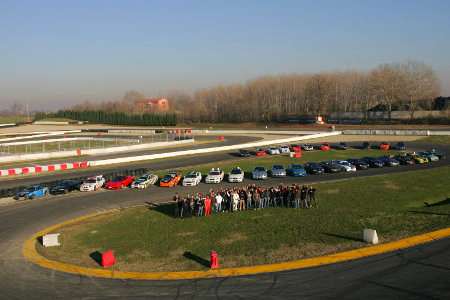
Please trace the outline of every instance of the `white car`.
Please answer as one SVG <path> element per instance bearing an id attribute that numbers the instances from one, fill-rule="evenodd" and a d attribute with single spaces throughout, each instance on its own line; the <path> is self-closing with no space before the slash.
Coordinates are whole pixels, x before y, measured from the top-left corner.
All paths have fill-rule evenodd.
<path id="1" fill-rule="evenodd" d="M 236 167 L 232 169 L 228 175 L 228 182 L 239 182 L 237 183 L 243 182 L 244 176 L 244 172 L 240 167 Z"/>
<path id="2" fill-rule="evenodd" d="M 267 153 L 271 155 L 275 155 L 280 154 L 280 149 L 276 147 L 270 147 L 267 151 Z"/>
<path id="3" fill-rule="evenodd" d="M 303 150 L 307 151 L 311 151 L 315 149 L 314 148 L 313 145 L 309 144 L 304 144 L 301 146 Z"/>
<path id="4" fill-rule="evenodd" d="M 152 185 L 153 185 L 157 182 L 158 178 L 158 176 L 154 174 L 144 174 L 138 178 L 131 184 L 131 188 L 140 189 L 145 189 Z"/>
<path id="5" fill-rule="evenodd" d="M 219 183 L 223 180 L 224 176 L 224 171 L 218 168 L 212 168 L 209 172 L 205 179 L 205 183 Z"/>
<path id="6" fill-rule="evenodd" d="M 182 183 L 183 186 L 196 186 L 200 183 L 202 179 L 202 175 L 201 173 L 196 171 L 193 171 L 184 176 Z"/>
<path id="7" fill-rule="evenodd" d="M 347 172 L 355 172 L 356 170 L 356 166 L 353 165 L 347 161 L 343 160 L 342 160 L 335 161 L 335 163 L 340 166 Z"/>
<path id="8" fill-rule="evenodd" d="M 102 187 L 105 183 L 106 181 L 103 175 L 96 175 L 98 176 L 90 177 L 86 180 L 80 185 L 80 191 L 83 192 L 95 191 Z"/>
<path id="9" fill-rule="evenodd" d="M 281 153 L 290 153 L 290 149 L 289 146 L 285 145 L 281 145 L 283 146 L 279 146 L 281 147 L 279 148 Z"/>

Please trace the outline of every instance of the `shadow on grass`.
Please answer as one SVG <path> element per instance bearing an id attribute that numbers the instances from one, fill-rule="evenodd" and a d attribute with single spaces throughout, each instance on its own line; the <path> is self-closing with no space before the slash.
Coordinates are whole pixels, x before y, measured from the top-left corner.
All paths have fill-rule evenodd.
<path id="1" fill-rule="evenodd" d="M 437 206 L 450 205 L 450 198 L 447 198 L 447 199 L 431 204 L 430 204 L 426 202 L 424 202 L 425 206 L 428 207 L 433 207 Z"/>
<path id="2" fill-rule="evenodd" d="M 95 251 L 89 254 L 89 255 L 91 258 L 92 259 L 100 266 L 101 266 L 102 259 L 102 255 L 99 251 Z"/>
<path id="3" fill-rule="evenodd" d="M 450 213 L 442 213 L 426 211 L 408 211 L 409 213 L 418 214 L 433 215 L 450 216 Z"/>
<path id="4" fill-rule="evenodd" d="M 363 240 L 362 239 L 357 237 L 344 235 L 332 233 L 322 232 L 322 234 L 332 237 L 334 237 L 342 239 L 350 240 L 352 241 L 363 242 Z"/>
<path id="5" fill-rule="evenodd" d="M 175 218 L 176 214 L 176 211 L 177 207 L 175 203 L 158 204 L 156 203 L 146 202 L 146 205 L 149 210 L 153 210 L 157 212 L 161 213 L 170 217 Z"/>
<path id="6" fill-rule="evenodd" d="M 450 216 L 450 213 L 438 212 L 423 210 L 410 210 L 409 213 L 418 214 L 433 215 Z M 450 205 L 450 198 L 445 198 L 447 199 L 434 203 L 431 204 L 427 202 L 424 202 L 425 205 L 424 208 L 436 207 L 441 206 Z"/>
<path id="7" fill-rule="evenodd" d="M 211 267 L 210 266 L 210 262 L 207 260 L 192 253 L 188 251 L 185 251 L 183 255 L 184 257 L 193 261 L 207 268 Z"/>

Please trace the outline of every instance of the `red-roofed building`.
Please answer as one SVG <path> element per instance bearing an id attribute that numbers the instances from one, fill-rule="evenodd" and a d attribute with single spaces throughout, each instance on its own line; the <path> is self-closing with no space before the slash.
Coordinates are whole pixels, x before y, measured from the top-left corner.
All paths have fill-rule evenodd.
<path id="1" fill-rule="evenodd" d="M 135 103 L 136 107 L 139 112 L 167 112 L 169 109 L 169 103 L 168 99 L 164 98 L 147 98 L 144 100 L 136 101 Z"/>

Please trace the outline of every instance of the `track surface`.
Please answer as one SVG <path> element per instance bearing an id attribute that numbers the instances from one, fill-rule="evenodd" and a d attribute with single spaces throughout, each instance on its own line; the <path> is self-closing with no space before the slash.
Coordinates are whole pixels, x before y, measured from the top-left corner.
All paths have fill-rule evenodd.
<path id="1" fill-rule="evenodd" d="M 262 299 L 281 298 L 285 299 L 314 298 L 351 298 L 355 299 L 368 298 L 433 298 L 450 298 L 450 238 L 405 250 L 360 260 L 315 268 L 270 274 L 233 278 L 184 281 L 168 281 L 164 282 L 150 281 L 115 280 L 102 279 L 71 275 L 44 269 L 25 261 L 21 254 L 21 248 L 25 239 L 35 232 L 48 226 L 85 214 L 117 207 L 124 207 L 149 201 L 155 202 L 166 201 L 177 191 L 189 192 L 197 189 L 206 190 L 212 186 L 203 184 L 195 189 L 178 187 L 174 189 L 151 188 L 144 191 L 125 190 L 121 191 L 105 191 L 89 194 L 77 193 L 40 200 L 18 203 L 10 206 L 0 207 L 0 262 L 1 266 L 0 279 L 0 299 L 100 299 L 114 297 L 119 299 L 128 298 L 136 299 L 215 298 L 233 299 L 238 298 L 257 298 Z M 311 176 L 301 179 L 267 180 L 264 185 L 272 185 L 278 182 L 298 182 L 330 180 L 350 176 L 368 176 L 377 174 L 382 171 L 399 172 L 413 168 L 391 168 L 375 169 L 354 174 L 341 174 L 325 176 Z M 450 164 L 448 159 L 431 165 L 413 166 L 421 169 Z M 448 146 L 438 148 L 448 154 L 450 150 Z M 429 148 L 419 144 L 413 146 Z"/>

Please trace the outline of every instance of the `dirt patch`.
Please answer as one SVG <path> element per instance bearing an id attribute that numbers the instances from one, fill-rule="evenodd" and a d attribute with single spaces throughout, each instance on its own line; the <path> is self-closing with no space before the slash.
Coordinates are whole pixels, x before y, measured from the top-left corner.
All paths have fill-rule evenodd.
<path id="1" fill-rule="evenodd" d="M 188 237 L 196 234 L 194 233 L 196 232 L 181 232 L 177 234 L 177 236 L 182 237 Z"/>
<path id="2" fill-rule="evenodd" d="M 384 181 L 383 184 L 386 189 L 395 190 L 400 190 L 402 187 L 390 181 Z"/>
<path id="3" fill-rule="evenodd" d="M 324 191 L 323 192 L 323 193 L 330 194 L 339 194 L 340 190 L 338 189 L 328 189 Z"/>

